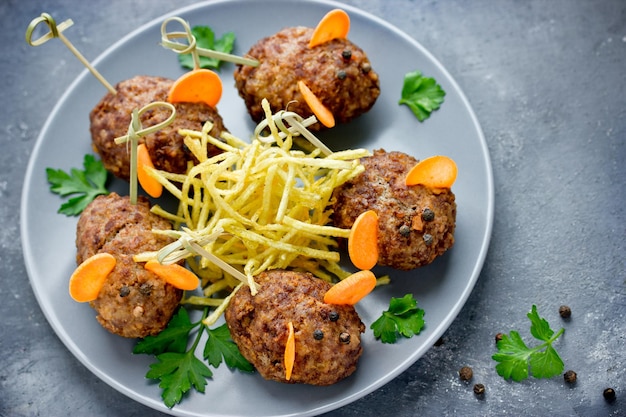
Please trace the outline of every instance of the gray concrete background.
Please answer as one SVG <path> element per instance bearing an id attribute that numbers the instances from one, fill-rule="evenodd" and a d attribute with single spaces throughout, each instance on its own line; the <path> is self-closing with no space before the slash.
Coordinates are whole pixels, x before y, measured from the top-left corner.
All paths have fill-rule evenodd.
<path id="1" fill-rule="evenodd" d="M 374 393 L 327 415 L 335 417 L 372 415 L 423 416 L 626 416 L 626 328 L 625 215 L 626 105 L 626 2 L 619 0 L 492 1 L 350 0 L 351 4 L 387 20 L 420 42 L 445 66 L 469 98 L 484 131 L 493 163 L 496 197 L 493 236 L 484 268 L 469 300 L 438 345 L 397 378 Z M 0 4 L 1 91 L 4 99 L 0 116 L 0 361 L 0 416 L 157 416 L 156 412 L 125 397 L 94 376 L 71 355 L 48 325 L 30 287 L 22 257 L 19 227 L 19 206 L 24 174 L 36 137 L 56 100 L 83 68 L 58 45 L 34 49 L 24 43 L 24 31 L 29 21 L 43 11 L 80 21 L 71 36 L 74 43 L 90 60 L 139 25 L 194 1 L 153 0 L 147 1 L 3 0 Z M 557 346 L 567 368 L 578 372 L 578 383 L 568 386 L 561 377 L 517 383 L 506 382 L 496 374 L 492 359 L 495 333 L 517 329 L 527 335 L 528 323 L 525 315 L 534 303 L 550 323 L 567 329 Z M 466 364 L 475 370 L 470 385 L 458 380 L 458 370 Z M 557 313 L 561 303 L 571 306 L 572 318 L 564 323 Z M 618 399 L 608 404 L 601 394 L 605 387 L 614 387 Z M 473 382 L 486 385 L 486 395 L 481 400 L 472 393 Z"/>

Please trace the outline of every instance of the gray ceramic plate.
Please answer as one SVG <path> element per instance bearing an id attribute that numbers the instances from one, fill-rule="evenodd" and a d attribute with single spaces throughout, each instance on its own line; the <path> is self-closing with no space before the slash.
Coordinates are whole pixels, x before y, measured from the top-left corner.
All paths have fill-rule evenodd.
<path id="1" fill-rule="evenodd" d="M 336 7 L 343 7 L 351 16 L 350 39 L 367 51 L 374 69 L 380 73 L 382 94 L 371 112 L 350 125 L 337 128 L 326 138 L 334 149 L 361 147 L 405 151 L 420 159 L 435 154 L 446 154 L 457 161 L 460 176 L 452 189 L 457 195 L 458 213 L 455 247 L 431 265 L 409 273 L 389 272 L 393 281 L 391 285 L 378 289 L 357 306 L 367 327 L 387 308 L 390 297 L 412 293 L 425 311 L 426 327 L 419 336 L 390 345 L 375 340 L 369 328 L 363 338 L 364 350 L 357 373 L 330 388 L 265 382 L 260 376 L 232 373 L 223 366 L 217 370 L 204 395 L 193 393 L 171 410 L 162 405 L 158 384 L 143 378 L 153 358 L 131 354 L 134 342 L 110 334 L 98 325 L 89 306 L 72 302 L 67 291 L 68 278 L 76 266 L 74 244 L 76 219 L 57 214 L 61 199 L 48 191 L 45 167 L 68 169 L 81 166 L 84 154 L 91 152 L 87 113 L 107 91 L 86 71 L 74 82 L 52 112 L 41 133 L 31 158 L 23 191 L 21 228 L 25 260 L 32 286 L 41 307 L 54 330 L 72 353 L 98 377 L 129 397 L 157 410 L 181 416 L 302 416 L 319 414 L 348 404 L 375 390 L 401 373 L 422 356 L 445 331 L 462 308 L 478 277 L 486 254 L 492 226 L 494 197 L 491 167 L 485 140 L 471 107 L 456 83 L 438 61 L 417 42 L 386 22 L 354 8 L 326 1 L 233 0 L 204 3 L 171 13 L 189 20 L 191 25 L 210 25 L 218 35 L 233 30 L 237 37 L 235 53 L 243 54 L 256 41 L 287 26 L 314 26 L 327 11 Z M 94 62 L 100 71 L 112 84 L 139 74 L 161 75 L 175 78 L 183 73 L 174 53 L 159 46 L 161 18 L 147 24 L 112 46 Z M 404 74 L 415 69 L 435 78 L 447 93 L 443 107 L 424 123 L 419 123 L 407 107 L 398 105 Z M 225 90 L 218 108 L 230 130 L 241 138 L 248 138 L 253 126 L 233 86 L 231 64 L 221 69 Z M 114 182 L 112 188 L 119 192 L 127 193 L 127 184 Z"/>

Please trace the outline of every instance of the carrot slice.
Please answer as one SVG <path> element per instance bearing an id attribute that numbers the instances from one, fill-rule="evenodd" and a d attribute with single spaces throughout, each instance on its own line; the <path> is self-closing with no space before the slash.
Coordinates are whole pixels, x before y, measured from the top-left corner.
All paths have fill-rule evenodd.
<path id="1" fill-rule="evenodd" d="M 197 69 L 186 73 L 177 79 L 170 88 L 168 95 L 167 101 L 171 103 L 190 102 L 196 103 L 203 102 L 212 107 L 216 106 L 220 99 L 222 94 L 222 83 L 220 77 L 213 71 L 206 69 Z"/>
<path id="2" fill-rule="evenodd" d="M 88 302 L 96 299 L 108 276 L 115 267 L 117 261 L 115 257 L 108 253 L 99 253 L 88 258 L 78 266 L 71 276 L 69 283 L 69 294 L 76 302 Z"/>
<path id="3" fill-rule="evenodd" d="M 327 127 L 330 128 L 334 127 L 335 123 L 335 120 L 333 115 L 330 111 L 310 89 L 304 82 L 305 81 L 299 80 L 298 85 L 299 89 L 305 101 L 311 110 L 322 124 Z"/>
<path id="4" fill-rule="evenodd" d="M 345 278 L 341 281 L 333 285 L 324 295 L 324 302 L 328 304 L 334 304 L 341 305 L 345 304 L 350 305 L 354 305 L 372 291 L 376 285 L 376 277 L 370 270 L 361 270 Z"/>
<path id="5" fill-rule="evenodd" d="M 425 159 L 417 163 L 409 172 L 406 177 L 405 182 L 407 186 L 420 184 L 432 188 L 451 188 L 456 179 L 458 170 L 455 161 L 448 157 L 440 155 L 436 155 Z"/>
<path id="6" fill-rule="evenodd" d="M 378 216 L 376 212 L 372 210 L 367 210 L 359 215 L 353 224 L 351 228 L 348 240 L 348 254 L 353 264 L 358 268 L 362 270 L 368 270 L 372 268 L 377 264 L 379 255 L 378 248 Z"/>
<path id="7" fill-rule="evenodd" d="M 155 274 L 168 283 L 179 289 L 190 291 L 196 289 L 199 284 L 199 278 L 191 271 L 177 264 L 173 264 L 165 265 L 155 260 L 151 260 L 145 263 L 145 269 Z"/>
<path id="8" fill-rule="evenodd" d="M 292 373 L 295 360 L 295 335 L 293 323 L 290 321 L 288 324 L 288 336 L 285 348 L 284 357 L 285 377 L 288 382 L 291 378 Z"/>
<path id="9" fill-rule="evenodd" d="M 320 21 L 316 27 L 308 46 L 310 48 L 324 43 L 337 38 L 346 38 L 350 28 L 350 19 L 348 15 L 344 10 L 338 9 L 333 9 L 326 14 Z"/>
<path id="10" fill-rule="evenodd" d="M 163 189 L 162 184 L 148 174 L 144 167 L 155 168 L 151 159 L 146 145 L 142 143 L 137 148 L 137 178 L 142 187 L 147 194 L 154 198 L 157 198 L 161 196 Z"/>

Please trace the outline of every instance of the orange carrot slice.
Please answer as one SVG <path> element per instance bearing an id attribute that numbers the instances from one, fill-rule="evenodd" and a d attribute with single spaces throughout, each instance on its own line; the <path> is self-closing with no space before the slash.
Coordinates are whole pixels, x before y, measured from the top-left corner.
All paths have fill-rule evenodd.
<path id="1" fill-rule="evenodd" d="M 179 289 L 190 291 L 196 289 L 199 284 L 199 278 L 191 271 L 177 264 L 173 264 L 165 265 L 155 260 L 151 260 L 145 263 L 145 269 L 155 274 L 168 283 Z"/>
<path id="2" fill-rule="evenodd" d="M 293 323 L 290 321 L 288 324 L 288 336 L 285 348 L 284 357 L 285 377 L 288 382 L 291 378 L 292 373 L 295 360 L 295 335 Z"/>
<path id="3" fill-rule="evenodd" d="M 405 182 L 407 186 L 416 185 L 420 184 L 432 188 L 451 188 L 456 179 L 458 170 L 455 161 L 446 156 L 436 155 L 425 159 L 417 163 L 409 172 L 406 177 Z"/>
<path id="4" fill-rule="evenodd" d="M 372 268 L 377 264 L 379 255 L 378 248 L 378 216 L 376 212 L 371 209 L 360 214 L 355 221 L 351 228 L 348 240 L 348 254 L 353 264 L 358 268 L 362 270 L 368 270 Z"/>
<path id="5" fill-rule="evenodd" d="M 163 189 L 162 184 L 148 174 L 144 167 L 155 168 L 151 159 L 146 145 L 142 143 L 137 148 L 137 178 L 144 191 L 152 197 L 157 198 L 161 196 Z"/>
<path id="6" fill-rule="evenodd" d="M 333 9 L 326 14 L 320 21 L 316 27 L 308 46 L 310 48 L 324 43 L 337 38 L 346 38 L 350 28 L 350 19 L 348 15 L 344 10 L 338 9 Z"/>
<path id="7" fill-rule="evenodd" d="M 95 300 L 105 282 L 107 277 L 115 267 L 117 261 L 115 257 L 108 253 L 99 253 L 90 257 L 80 264 L 73 273 L 70 278 L 69 285 L 69 294 L 76 302 L 87 302 Z"/>
<path id="8" fill-rule="evenodd" d="M 190 102 L 196 103 L 203 102 L 212 107 L 216 106 L 220 99 L 222 94 L 222 83 L 220 77 L 213 71 L 206 69 L 197 69 L 186 73 L 177 79 L 170 88 L 168 95 L 167 101 L 171 103 Z"/>
<path id="9" fill-rule="evenodd" d="M 333 115 L 330 111 L 310 89 L 304 82 L 305 81 L 299 80 L 298 85 L 299 89 L 305 101 L 311 110 L 322 124 L 327 127 L 330 128 L 334 127 L 335 123 L 335 120 Z"/>
<path id="10" fill-rule="evenodd" d="M 346 305 L 354 305 L 372 291 L 376 285 L 376 277 L 370 270 L 361 270 L 345 278 L 341 281 L 333 285 L 324 295 L 324 302 L 328 304 Z"/>

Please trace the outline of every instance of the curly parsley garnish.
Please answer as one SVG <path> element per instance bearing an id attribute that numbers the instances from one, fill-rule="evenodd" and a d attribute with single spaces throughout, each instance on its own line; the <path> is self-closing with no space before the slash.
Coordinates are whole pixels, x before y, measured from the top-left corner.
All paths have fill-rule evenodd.
<path id="1" fill-rule="evenodd" d="M 527 315 L 531 322 L 530 332 L 535 339 L 544 342 L 532 348 L 528 348 L 517 331 L 511 331 L 508 335 L 504 335 L 497 343 L 498 352 L 491 357 L 499 363 L 495 366 L 497 373 L 505 379 L 512 379 L 517 382 L 521 381 L 529 377 L 529 370 L 534 378 L 550 378 L 560 374 L 564 368 L 564 363 L 552 345 L 564 332 L 563 327 L 556 333 L 551 329 L 549 323 L 538 315 L 537 308 L 534 304 L 531 311 Z"/>
<path id="2" fill-rule="evenodd" d="M 229 369 L 238 369 L 244 372 L 253 372 L 254 368 L 241 354 L 236 344 L 232 341 L 228 327 L 224 324 L 214 329 L 210 329 L 202 323 L 208 312 L 206 308 L 201 320 L 195 323 L 191 323 L 188 312 L 181 306 L 179 310 L 171 319 L 166 329 L 155 336 L 149 336 L 137 343 L 133 350 L 135 354 L 153 354 L 158 361 L 150 365 L 150 370 L 146 373 L 146 378 L 160 380 L 159 386 L 162 390 L 162 398 L 166 406 L 171 408 L 182 400 L 183 395 L 193 387 L 197 392 L 204 393 L 208 378 L 212 378 L 212 372 L 206 364 L 195 356 L 195 351 L 200 342 L 202 334 L 206 331 L 208 336 L 203 352 L 203 359 L 207 360 L 210 365 L 216 368 L 224 361 Z M 197 328 L 195 338 L 191 346 L 187 349 L 188 341 L 192 331 Z"/>
<path id="3" fill-rule="evenodd" d="M 383 312 L 381 316 L 374 322 L 370 326 L 376 339 L 380 339 L 384 343 L 396 343 L 398 335 L 409 338 L 420 333 L 425 323 L 423 317 L 425 311 L 417 307 L 417 303 L 412 294 L 407 294 L 401 298 L 392 297 L 389 305 L 389 309 Z"/>
<path id="4" fill-rule="evenodd" d="M 408 106 L 421 123 L 427 119 L 433 111 L 439 109 L 444 100 L 445 92 L 434 78 L 424 77 L 420 71 L 416 70 L 405 75 L 401 97 L 398 104 L 404 104 Z"/>
<path id="5" fill-rule="evenodd" d="M 84 170 L 72 168 L 69 174 L 60 169 L 46 168 L 47 179 L 50 184 L 50 190 L 54 193 L 58 194 L 63 197 L 72 196 L 68 201 L 62 204 L 58 212 L 70 216 L 74 216 L 80 214 L 89 203 L 99 195 L 110 193 L 105 187 L 108 176 L 108 174 L 101 161 L 95 159 L 94 155 L 86 154 L 83 161 Z"/>
<path id="6" fill-rule="evenodd" d="M 226 53 L 231 53 L 233 49 L 235 40 L 235 36 L 233 32 L 228 32 L 222 35 L 222 37 L 216 39 L 214 32 L 209 26 L 195 26 L 190 30 L 196 39 L 196 45 L 200 48 Z M 210 69 L 218 69 L 223 61 L 213 57 L 199 56 L 200 67 Z M 191 54 L 182 54 L 178 56 L 180 64 L 185 68 L 194 69 L 194 61 Z"/>

